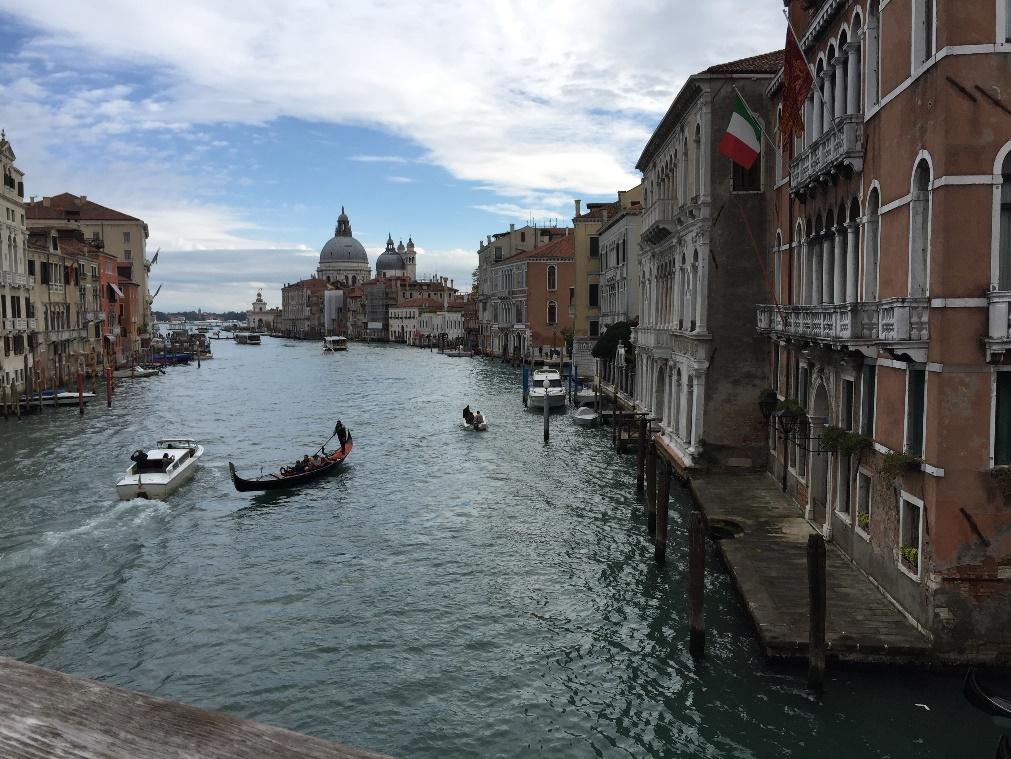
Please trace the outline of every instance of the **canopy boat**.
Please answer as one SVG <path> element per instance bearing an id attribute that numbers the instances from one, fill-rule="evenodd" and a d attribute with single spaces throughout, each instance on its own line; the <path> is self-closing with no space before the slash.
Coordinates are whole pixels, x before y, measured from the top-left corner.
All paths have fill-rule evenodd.
<path id="1" fill-rule="evenodd" d="M 39 403 L 41 395 L 41 404 L 44 406 L 78 406 L 81 399 L 77 392 L 68 392 L 62 390 L 48 390 L 36 392 L 21 396 L 21 402 L 29 404 L 35 404 Z M 95 394 L 90 392 L 82 392 L 83 402 L 86 404 L 91 400 L 95 398 Z"/>
<path id="2" fill-rule="evenodd" d="M 577 425 L 586 426 L 593 425 L 597 420 L 599 416 L 592 408 L 583 406 L 577 409 L 572 418 Z"/>
<path id="3" fill-rule="evenodd" d="M 172 438 L 157 441 L 157 448 L 146 451 L 137 449 L 131 456 L 133 463 L 124 476 L 116 485 L 117 493 L 122 501 L 138 497 L 162 500 L 194 476 L 197 462 L 205 450 L 193 440 L 188 438 Z"/>
<path id="4" fill-rule="evenodd" d="M 273 490 L 293 487 L 316 479 L 329 472 L 336 471 L 351 452 L 353 447 L 352 437 L 349 430 L 345 445 L 336 451 L 323 455 L 324 463 L 316 467 L 300 473 L 294 473 L 293 469 L 282 467 L 279 472 L 248 479 L 243 478 L 238 475 L 233 463 L 229 462 L 229 470 L 235 489 L 241 492 Z"/>
<path id="5" fill-rule="evenodd" d="M 461 348 L 459 349 L 451 349 L 443 351 L 443 355 L 449 357 L 473 357 L 473 351 L 467 350 Z"/>
<path id="6" fill-rule="evenodd" d="M 323 340 L 323 353 L 329 353 L 349 350 L 348 349 L 348 338 L 341 336 L 326 336 Z"/>
<path id="7" fill-rule="evenodd" d="M 543 408 L 546 402 L 550 407 L 565 406 L 565 392 L 559 372 L 553 369 L 537 369 L 533 373 L 530 383 L 528 397 L 528 407 Z"/>
<path id="8" fill-rule="evenodd" d="M 159 365 L 172 365 L 187 364 L 194 358 L 192 353 L 184 352 L 176 353 L 162 353 L 153 355 L 151 358 L 152 363 Z"/>
<path id="9" fill-rule="evenodd" d="M 235 340 L 237 344 L 254 345 L 261 345 L 260 335 L 256 333 L 248 332 L 235 332 Z"/>

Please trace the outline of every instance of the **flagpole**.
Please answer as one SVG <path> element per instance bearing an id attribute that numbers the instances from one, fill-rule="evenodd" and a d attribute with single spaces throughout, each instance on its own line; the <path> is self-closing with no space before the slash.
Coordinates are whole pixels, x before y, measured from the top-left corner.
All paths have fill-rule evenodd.
<path id="1" fill-rule="evenodd" d="M 762 123 L 761 119 L 752 108 L 744 96 L 736 86 L 732 84 L 732 88 L 747 109 L 758 125 L 762 135 L 768 142 L 773 149 L 778 149 L 774 141 L 768 134 Z"/>
<path id="2" fill-rule="evenodd" d="M 802 57 L 812 79 L 812 87 L 817 94 L 818 98 L 821 102 L 823 109 L 828 106 L 821 91 L 821 87 L 818 83 L 819 79 L 814 69 L 808 60 L 802 46 L 800 39 L 792 25 L 787 9 L 785 7 L 782 12 L 787 22 L 789 31 L 793 36 Z M 833 117 L 831 124 L 833 132 L 838 133 L 838 128 Z M 812 139 L 817 139 L 817 135 Z"/>

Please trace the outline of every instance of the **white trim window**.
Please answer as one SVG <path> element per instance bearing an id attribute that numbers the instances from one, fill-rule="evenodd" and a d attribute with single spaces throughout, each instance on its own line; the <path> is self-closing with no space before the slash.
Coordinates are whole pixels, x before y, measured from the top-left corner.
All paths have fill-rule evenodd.
<path id="1" fill-rule="evenodd" d="M 880 0 L 870 0 L 867 12 L 865 74 L 866 111 L 869 111 L 880 103 L 881 33 Z"/>
<path id="2" fill-rule="evenodd" d="M 936 52 L 937 16 L 936 0 L 914 0 L 912 18 L 912 71 L 914 72 L 929 62 Z"/>
<path id="3" fill-rule="evenodd" d="M 864 242 L 864 301 L 871 302 L 878 300 L 879 255 L 880 247 L 880 192 L 878 186 L 873 186 L 869 195 L 865 221 Z"/>
<path id="4" fill-rule="evenodd" d="M 998 44 L 1011 43 L 1011 0 L 997 0 L 997 38 L 996 40 Z"/>
<path id="5" fill-rule="evenodd" d="M 547 302 L 546 311 L 547 325 L 555 325 L 557 322 L 557 302 L 553 300 Z"/>
<path id="6" fill-rule="evenodd" d="M 931 195 L 932 170 L 926 157 L 920 157 L 914 170 L 911 190 L 910 213 L 909 280 L 909 298 L 927 297 L 929 289 L 929 276 L 931 213 L 932 204 Z"/>
<path id="7" fill-rule="evenodd" d="M 857 533 L 866 540 L 870 540 L 872 485 L 872 476 L 865 471 L 858 470 L 856 480 L 855 524 L 854 526 Z"/>
<path id="8" fill-rule="evenodd" d="M 557 269 L 555 265 L 548 265 L 547 268 L 546 278 L 547 284 L 547 290 L 552 291 L 557 290 Z"/>
<path id="9" fill-rule="evenodd" d="M 998 280 L 997 285 L 999 290 L 1011 290 L 1011 151 L 1005 156 L 1001 169 L 1001 179 L 997 211 L 997 246 Z M 1011 0 L 1006 1 L 1011 4 Z"/>
<path id="10" fill-rule="evenodd" d="M 925 413 L 927 373 L 925 368 L 911 368 L 907 369 L 906 398 L 906 418 L 904 442 L 905 451 L 915 456 L 922 457 L 924 453 L 925 427 Z"/>
<path id="11" fill-rule="evenodd" d="M 921 579 L 923 560 L 924 505 L 922 500 L 902 491 L 900 497 L 900 512 L 898 565 L 901 571 L 916 581 Z"/>

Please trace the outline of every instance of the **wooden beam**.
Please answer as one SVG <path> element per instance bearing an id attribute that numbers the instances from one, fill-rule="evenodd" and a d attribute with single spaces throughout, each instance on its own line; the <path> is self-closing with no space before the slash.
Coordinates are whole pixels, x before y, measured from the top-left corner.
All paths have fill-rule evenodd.
<path id="1" fill-rule="evenodd" d="M 382 755 L 356 749 L 290 731 L 137 693 L 5 658 L 0 658 L 0 756 L 59 757 L 63 759 L 135 759 L 146 756 L 168 759 L 237 759 L 241 757 L 319 759 L 383 759 Z"/>

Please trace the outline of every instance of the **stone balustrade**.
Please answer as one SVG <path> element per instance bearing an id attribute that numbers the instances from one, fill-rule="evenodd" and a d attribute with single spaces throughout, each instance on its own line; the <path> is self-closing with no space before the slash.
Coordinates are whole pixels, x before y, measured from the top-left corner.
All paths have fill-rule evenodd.
<path id="1" fill-rule="evenodd" d="M 860 342 L 877 343 L 922 342 L 929 339 L 929 299 L 894 298 L 876 302 L 811 305 L 789 305 L 785 306 L 759 305 L 757 312 L 757 328 L 759 332 L 806 338 L 828 342 Z"/>
<path id="2" fill-rule="evenodd" d="M 851 114 L 837 118 L 835 122 L 836 128 L 827 131 L 806 148 L 791 162 L 790 169 L 791 184 L 794 190 L 801 190 L 814 183 L 828 180 L 846 165 L 856 173 L 862 170 L 864 152 L 863 147 L 863 123 L 861 114 Z"/>

